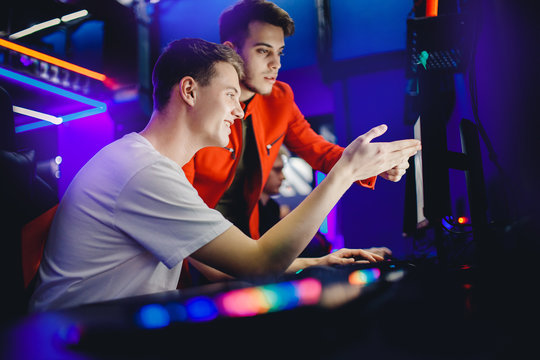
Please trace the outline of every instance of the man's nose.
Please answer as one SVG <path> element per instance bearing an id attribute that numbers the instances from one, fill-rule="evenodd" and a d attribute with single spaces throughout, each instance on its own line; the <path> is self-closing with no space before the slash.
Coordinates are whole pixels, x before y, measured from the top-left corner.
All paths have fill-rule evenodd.
<path id="1" fill-rule="evenodd" d="M 278 54 L 274 54 L 269 64 L 269 67 L 273 70 L 279 70 L 281 66 L 281 56 Z"/>
<path id="2" fill-rule="evenodd" d="M 236 118 L 242 119 L 244 116 L 244 112 L 239 102 L 237 102 L 236 105 L 233 110 L 232 113 Z"/>

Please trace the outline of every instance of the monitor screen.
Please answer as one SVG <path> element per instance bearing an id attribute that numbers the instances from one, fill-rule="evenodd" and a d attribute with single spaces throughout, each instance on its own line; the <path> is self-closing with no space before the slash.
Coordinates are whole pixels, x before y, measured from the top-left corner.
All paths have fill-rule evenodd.
<path id="1" fill-rule="evenodd" d="M 429 223 L 427 219 L 424 214 L 424 198 L 423 183 L 422 152 L 420 149 L 414 157 L 415 182 L 416 200 L 416 219 L 417 217 L 416 225 L 417 229 L 425 228 Z M 414 138 L 418 140 L 422 140 L 421 135 L 421 117 L 420 115 L 414 125 Z"/>

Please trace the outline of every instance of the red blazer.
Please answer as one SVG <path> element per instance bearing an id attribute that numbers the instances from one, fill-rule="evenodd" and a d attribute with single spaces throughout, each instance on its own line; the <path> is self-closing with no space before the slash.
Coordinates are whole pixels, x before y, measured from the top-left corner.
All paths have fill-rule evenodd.
<path id="1" fill-rule="evenodd" d="M 245 117 L 252 115 L 252 121 L 260 163 L 261 171 L 256 174 L 253 179 L 246 181 L 244 192 L 250 216 L 250 232 L 254 239 L 259 238 L 259 221 L 258 200 L 283 142 L 289 150 L 304 159 L 313 169 L 328 173 L 340 157 L 344 148 L 327 141 L 313 130 L 296 105 L 292 89 L 285 83 L 278 81 L 274 85 L 271 94 L 265 95 L 256 94 L 245 111 Z M 236 155 L 241 152 L 242 142 L 242 125 L 240 121 L 236 121 L 231 128 L 230 143 L 226 148 L 215 147 L 205 148 L 197 152 L 192 160 L 183 167 L 184 172 L 199 194 L 209 207 L 214 208 L 221 197 L 231 184 L 233 180 L 239 159 Z M 363 187 L 374 188 L 376 176 L 360 182 Z"/>

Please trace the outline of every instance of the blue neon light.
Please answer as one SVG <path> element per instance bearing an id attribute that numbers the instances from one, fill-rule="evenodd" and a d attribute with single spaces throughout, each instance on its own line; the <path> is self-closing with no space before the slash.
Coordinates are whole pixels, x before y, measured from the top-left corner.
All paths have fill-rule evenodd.
<path id="1" fill-rule="evenodd" d="M 165 306 L 165 307 L 170 317 L 171 322 L 182 322 L 187 320 L 188 318 L 187 310 L 186 308 L 183 304 L 179 303 L 170 303 Z"/>
<path id="2" fill-rule="evenodd" d="M 65 122 L 105 112 L 107 110 L 107 106 L 105 103 L 95 100 L 86 97 L 57 87 L 29 77 L 8 70 L 0 67 L 0 75 L 38 88 L 70 99 L 93 107 L 94 108 L 66 115 L 60 116 L 63 120 Z M 49 122 L 41 120 L 40 121 L 33 123 L 21 125 L 15 127 L 15 132 L 18 133 L 46 126 L 53 125 Z"/>
<path id="3" fill-rule="evenodd" d="M 294 283 L 290 282 L 281 282 L 283 283 L 278 283 L 266 285 L 261 286 L 260 288 L 263 293 L 268 299 L 272 299 L 271 311 L 276 311 L 290 309 L 294 308 L 299 306 L 300 298 L 297 288 Z"/>
<path id="4" fill-rule="evenodd" d="M 203 296 L 190 299 L 186 304 L 187 315 L 190 320 L 195 322 L 212 320 L 218 316 L 218 310 L 212 299 Z"/>
<path id="5" fill-rule="evenodd" d="M 81 336 L 82 331 L 80 327 L 78 325 L 72 324 L 67 325 L 69 326 L 61 327 L 57 332 L 57 334 L 60 339 L 66 344 L 74 345 L 79 343 Z"/>
<path id="6" fill-rule="evenodd" d="M 156 304 L 150 304 L 142 307 L 137 314 L 137 319 L 139 324 L 144 328 L 150 329 L 155 328 L 160 328 L 169 325 L 170 321 L 170 317 L 168 312 L 162 305 Z"/>
<path id="7" fill-rule="evenodd" d="M 327 218 L 325 218 L 322 223 L 319 229 L 319 231 L 323 234 L 328 234 L 328 223 Z"/>

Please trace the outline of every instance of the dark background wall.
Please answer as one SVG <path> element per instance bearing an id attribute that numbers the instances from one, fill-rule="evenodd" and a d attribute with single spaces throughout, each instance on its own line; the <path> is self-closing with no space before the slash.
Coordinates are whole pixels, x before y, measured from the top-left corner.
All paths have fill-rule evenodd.
<path id="1" fill-rule="evenodd" d="M 412 126 L 404 121 L 406 85 L 406 21 L 413 8 L 414 1 L 376 1 L 328 0 L 331 29 L 329 46 L 319 46 L 316 0 L 276 0 L 296 21 L 296 34 L 286 41 L 286 53 L 279 78 L 293 87 L 298 105 L 308 119 L 329 121 L 339 143 L 343 146 L 375 125 L 386 123 L 390 128 L 380 141 L 389 141 L 413 136 Z M 538 118 L 538 66 L 537 47 L 538 21 L 534 18 L 533 1 L 474 0 L 439 1 L 441 9 L 451 12 L 468 10 L 472 13 L 478 36 L 475 61 L 464 73 L 455 76 L 456 100 L 447 126 L 449 150 L 460 151 L 458 124 L 463 117 L 474 120 L 471 98 L 471 69 L 476 85 L 478 116 L 493 149 L 491 154 L 485 142 L 481 142 L 488 203 L 488 219 L 501 227 L 527 228 L 528 237 L 535 237 L 538 191 L 536 181 L 538 174 L 535 125 Z M 147 76 L 155 54 L 172 39 L 183 37 L 201 37 L 218 42 L 218 16 L 233 0 L 201 0 L 163 1 L 147 9 L 152 20 L 147 27 L 143 27 L 140 13 L 115 1 L 74 1 L 52 1 L 49 8 L 38 7 L 34 17 L 58 16 L 85 7 L 93 14 L 91 21 L 74 29 L 61 29 L 20 42 L 50 54 L 102 72 L 121 81 L 124 88 L 102 94 L 90 94 L 108 103 L 107 113 L 61 125 L 54 137 L 46 136 L 46 129 L 20 135 L 21 142 L 39 147 L 45 158 L 60 154 L 64 159 L 58 187 L 60 196 L 78 169 L 102 146 L 127 132 L 140 130 L 148 117 L 148 103 L 140 100 L 149 95 L 141 84 Z M 397 184 L 378 179 L 375 192 L 354 185 L 337 206 L 337 235 L 343 237 L 344 245 L 350 247 L 389 246 L 399 256 L 413 252 L 413 240 L 402 235 L 405 194 L 405 178 Z M 10 5 L 8 22 L 1 24 L 6 35 L 34 21 L 29 14 L 36 1 L 22 1 L 17 5 Z M 467 214 L 464 175 L 457 171 L 450 171 L 452 215 Z M 146 57 L 141 56 L 141 49 L 147 49 Z"/>

